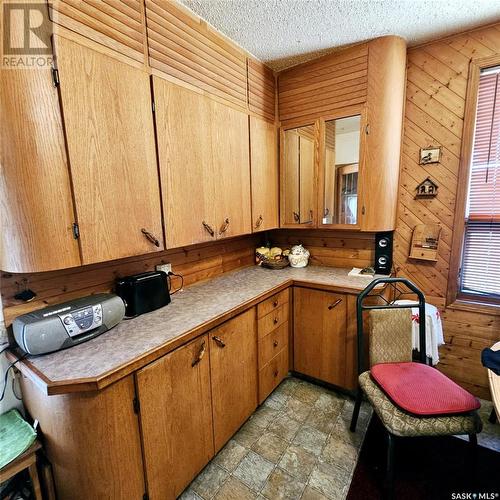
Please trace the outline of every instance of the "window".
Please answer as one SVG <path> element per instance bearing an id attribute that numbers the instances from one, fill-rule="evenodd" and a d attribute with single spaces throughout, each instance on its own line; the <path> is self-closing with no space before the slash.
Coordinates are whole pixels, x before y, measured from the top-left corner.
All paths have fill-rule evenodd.
<path id="1" fill-rule="evenodd" d="M 479 78 L 476 115 L 469 175 L 469 184 L 465 218 L 466 216 L 459 289 L 460 294 L 477 299 L 500 299 L 500 65 L 493 68 L 482 69 Z"/>

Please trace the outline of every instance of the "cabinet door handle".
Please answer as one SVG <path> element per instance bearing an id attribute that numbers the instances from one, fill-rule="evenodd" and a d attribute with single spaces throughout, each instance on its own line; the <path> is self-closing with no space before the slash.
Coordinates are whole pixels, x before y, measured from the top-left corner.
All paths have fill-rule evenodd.
<path id="1" fill-rule="evenodd" d="M 276 339 L 273 343 L 273 346 L 276 347 L 278 346 L 278 342 Z"/>
<path id="2" fill-rule="evenodd" d="M 366 211 L 365 206 L 362 206 L 362 210 L 361 211 L 362 215 L 365 215 Z"/>
<path id="3" fill-rule="evenodd" d="M 300 214 L 296 212 L 293 212 L 294 221 L 297 222 L 301 221 L 300 220 Z"/>
<path id="4" fill-rule="evenodd" d="M 274 374 L 275 379 L 277 377 L 279 373 L 278 370 L 276 370 L 275 369 Z"/>
<path id="5" fill-rule="evenodd" d="M 141 231 L 144 236 L 152 243 L 156 246 L 158 247 L 160 246 L 160 242 L 159 241 L 152 233 L 148 231 L 144 228 L 142 228 Z"/>
<path id="6" fill-rule="evenodd" d="M 279 305 L 279 301 L 277 300 L 276 299 L 273 303 L 273 307 L 277 307 Z"/>
<path id="7" fill-rule="evenodd" d="M 333 309 L 342 302 L 342 299 L 338 299 L 327 307 L 329 308 L 327 309 L 331 310 Z"/>
<path id="8" fill-rule="evenodd" d="M 224 341 L 219 337 L 218 336 L 214 336 L 213 339 L 217 344 L 219 347 L 224 348 L 226 345 Z"/>
<path id="9" fill-rule="evenodd" d="M 371 125 L 367 124 L 366 123 L 365 130 L 366 135 L 369 135 L 370 133 L 370 126 Z"/>
<path id="10" fill-rule="evenodd" d="M 202 224 L 206 231 L 213 237 L 214 237 L 215 233 L 213 229 L 209 224 L 204 221 L 202 221 Z"/>
<path id="11" fill-rule="evenodd" d="M 276 324 L 280 321 L 279 320 L 276 316 L 273 321 L 274 324 Z"/>
<path id="12" fill-rule="evenodd" d="M 259 216 L 255 224 L 255 228 L 259 228 L 262 224 L 263 223 L 263 219 L 262 215 L 259 215 Z"/>
<path id="13" fill-rule="evenodd" d="M 226 218 L 223 224 L 220 229 L 219 233 L 220 235 L 224 234 L 227 230 L 229 226 L 230 222 L 230 219 L 228 218 Z"/>
<path id="14" fill-rule="evenodd" d="M 201 362 L 205 354 L 206 350 L 206 343 L 207 342 L 203 341 L 198 355 L 196 359 L 192 362 L 192 367 L 194 367 Z"/>

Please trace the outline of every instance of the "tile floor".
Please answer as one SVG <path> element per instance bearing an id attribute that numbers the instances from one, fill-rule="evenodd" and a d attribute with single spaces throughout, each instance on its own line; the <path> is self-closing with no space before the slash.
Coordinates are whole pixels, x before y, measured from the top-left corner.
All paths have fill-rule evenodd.
<path id="1" fill-rule="evenodd" d="M 195 479 L 180 498 L 184 500 L 242 500 L 253 499 L 320 500 L 324 499 L 337 500 L 346 497 L 371 413 L 370 407 L 364 402 L 360 415 L 357 432 L 353 434 L 348 430 L 353 404 L 351 400 L 337 393 L 295 378 L 287 378 L 256 411 L 237 433 Z"/>

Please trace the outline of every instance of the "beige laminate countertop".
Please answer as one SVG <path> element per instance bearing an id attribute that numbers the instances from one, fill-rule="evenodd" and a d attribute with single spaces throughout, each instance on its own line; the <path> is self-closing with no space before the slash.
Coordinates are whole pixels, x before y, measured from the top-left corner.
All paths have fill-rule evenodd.
<path id="1" fill-rule="evenodd" d="M 32 379 L 49 394 L 56 394 L 100 389 L 127 375 L 195 337 L 205 332 L 273 294 L 293 284 L 318 287 L 335 291 L 357 293 L 368 285 L 374 278 L 348 276 L 349 269 L 314 266 L 298 269 L 271 270 L 255 266 L 232 272 L 188 287 L 172 296 L 172 303 L 160 309 L 122 322 L 110 331 L 79 345 L 59 352 L 38 356 L 29 356 L 16 364 L 23 374 Z M 12 353 L 11 359 L 16 359 Z"/>

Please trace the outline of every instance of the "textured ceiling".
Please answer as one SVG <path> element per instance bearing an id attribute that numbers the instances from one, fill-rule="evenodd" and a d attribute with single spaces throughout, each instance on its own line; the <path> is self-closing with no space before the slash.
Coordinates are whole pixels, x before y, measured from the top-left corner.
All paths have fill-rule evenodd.
<path id="1" fill-rule="evenodd" d="M 330 51 L 334 48 L 389 34 L 400 35 L 411 45 L 449 34 L 500 20 L 500 0 L 179 0 L 186 6 L 253 55 L 277 71 Z"/>

